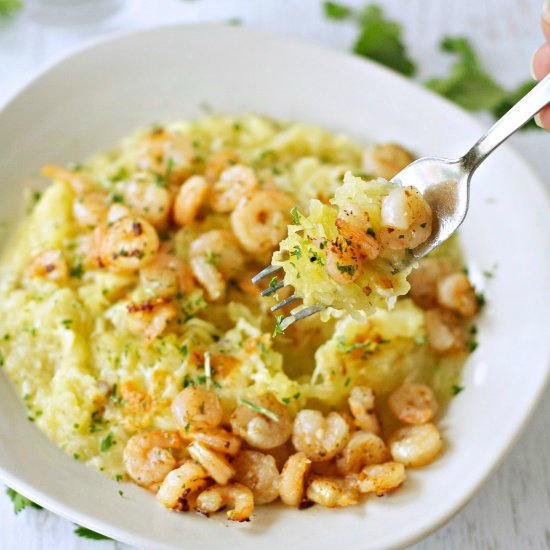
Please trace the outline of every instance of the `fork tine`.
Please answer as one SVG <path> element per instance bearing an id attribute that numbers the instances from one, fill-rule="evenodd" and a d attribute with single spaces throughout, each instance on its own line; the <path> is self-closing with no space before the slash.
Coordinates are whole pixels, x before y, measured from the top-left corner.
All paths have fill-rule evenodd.
<path id="1" fill-rule="evenodd" d="M 283 319 L 281 323 L 281 328 L 283 331 L 295 322 L 319 312 L 326 308 L 326 306 L 322 304 L 315 304 L 315 305 L 307 307 L 299 311 L 295 314 L 289 316 Z"/>
<path id="2" fill-rule="evenodd" d="M 278 310 L 295 301 L 300 299 L 300 297 L 295 294 L 294 294 L 287 298 L 282 300 L 275 305 L 270 308 L 271 311 L 274 312 Z"/>
<path id="3" fill-rule="evenodd" d="M 281 266 L 271 265 L 267 267 L 266 267 L 252 278 L 252 284 L 256 284 L 260 281 L 270 276 L 277 271 L 281 269 Z"/>
<path id="4" fill-rule="evenodd" d="M 266 297 L 276 292 L 280 289 L 285 285 L 284 281 L 281 281 L 276 284 L 262 291 L 261 294 L 262 297 Z"/>

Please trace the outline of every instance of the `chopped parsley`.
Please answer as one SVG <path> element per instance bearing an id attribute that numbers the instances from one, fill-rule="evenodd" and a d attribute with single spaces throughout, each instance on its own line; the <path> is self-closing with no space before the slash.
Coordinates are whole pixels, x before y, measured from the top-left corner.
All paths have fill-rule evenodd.
<path id="1" fill-rule="evenodd" d="M 122 194 L 113 191 L 109 194 L 108 198 L 111 203 L 122 203 L 124 202 L 124 198 Z"/>
<path id="2" fill-rule="evenodd" d="M 451 388 L 451 392 L 453 396 L 455 396 L 457 395 L 465 389 L 464 387 L 457 384 L 453 384 L 453 385 Z"/>
<path id="3" fill-rule="evenodd" d="M 297 258 L 295 259 L 300 259 L 302 256 L 302 250 L 300 245 L 295 245 L 290 253 L 290 256 L 294 256 Z"/>
<path id="4" fill-rule="evenodd" d="M 486 304 L 486 298 L 484 294 L 480 292 L 481 293 L 476 293 L 476 301 L 479 309 L 483 308 Z"/>
<path id="5" fill-rule="evenodd" d="M 298 211 L 296 206 L 295 205 L 290 211 L 294 225 L 298 225 L 300 222 L 300 215 Z"/>
<path id="6" fill-rule="evenodd" d="M 76 257 L 70 269 L 70 276 L 78 279 L 82 278 L 84 271 L 82 260 L 82 258 L 78 257 Z"/>
<path id="7" fill-rule="evenodd" d="M 278 277 L 276 276 L 272 278 L 269 284 L 269 288 L 275 288 L 278 282 Z"/>
<path id="8" fill-rule="evenodd" d="M 13 504 L 15 514 L 18 514 L 27 507 L 31 507 L 37 509 L 42 509 L 42 507 L 14 490 L 10 488 L 6 488 L 6 493 L 9 497 Z"/>
<path id="9" fill-rule="evenodd" d="M 274 413 L 270 410 L 239 397 L 238 401 L 241 404 L 247 406 L 247 407 L 260 413 L 274 421 L 277 422 L 279 421 L 279 416 Z"/>
<path id="10" fill-rule="evenodd" d="M 100 450 L 102 453 L 107 452 L 112 446 L 116 445 L 116 441 L 113 439 L 113 435 L 110 431 L 105 438 L 101 441 Z"/>
<path id="11" fill-rule="evenodd" d="M 111 538 L 91 530 L 81 526 L 76 526 L 74 532 L 77 536 L 93 540 L 113 540 Z"/>
<path id="12" fill-rule="evenodd" d="M 376 234 L 373 228 L 371 227 L 369 227 L 366 232 L 367 234 L 374 238 L 376 238 Z"/>
<path id="13" fill-rule="evenodd" d="M 276 316 L 276 323 L 272 337 L 274 338 L 280 334 L 284 334 L 284 329 L 282 325 L 284 320 L 284 316 L 283 315 L 280 315 Z"/>
<path id="14" fill-rule="evenodd" d="M 350 275 L 351 276 L 353 276 L 356 270 L 352 265 L 341 265 L 338 261 L 336 265 L 338 270 L 342 273 L 346 273 Z"/>
<path id="15" fill-rule="evenodd" d="M 281 399 L 284 404 L 288 405 L 292 400 L 298 400 L 301 394 L 302 393 L 298 392 L 293 395 L 294 396 L 289 397 L 285 397 Z"/>
<path id="16" fill-rule="evenodd" d="M 23 331 L 28 333 L 32 335 L 32 336 L 36 336 L 37 335 L 37 331 L 36 328 L 31 325 L 27 324 L 24 324 L 22 328 Z"/>
<path id="17" fill-rule="evenodd" d="M 189 353 L 188 346 L 186 345 L 180 345 L 178 349 L 184 359 L 187 358 L 187 357 Z"/>
<path id="18" fill-rule="evenodd" d="M 0 367 L 4 366 L 5 362 L 5 360 L 3 355 L 0 351 Z"/>
<path id="19" fill-rule="evenodd" d="M 209 250 L 206 254 L 206 262 L 211 265 L 218 268 L 222 255 L 221 253 L 215 253 Z"/>
<path id="20" fill-rule="evenodd" d="M 63 319 L 61 322 L 62 325 L 67 329 L 68 329 L 72 326 L 73 322 L 73 320 L 69 319 Z"/>

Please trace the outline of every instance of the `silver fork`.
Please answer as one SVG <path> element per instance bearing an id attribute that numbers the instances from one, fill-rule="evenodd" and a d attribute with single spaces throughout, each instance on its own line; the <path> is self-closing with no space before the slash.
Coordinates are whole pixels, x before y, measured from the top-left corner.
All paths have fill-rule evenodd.
<path id="1" fill-rule="evenodd" d="M 397 272 L 423 257 L 450 237 L 462 223 L 468 211 L 470 181 L 473 174 L 482 162 L 500 145 L 527 122 L 550 102 L 550 75 L 548 75 L 488 130 L 465 155 L 456 160 L 434 157 L 423 157 L 410 164 L 397 174 L 391 181 L 400 183 L 404 186 L 414 186 L 422 193 L 432 208 L 433 216 L 433 231 L 427 241 L 410 251 L 407 261 L 396 267 Z M 279 327 L 282 331 L 294 322 L 323 310 L 326 306 L 319 304 L 314 304 L 280 320 Z M 271 264 L 252 278 L 254 284 L 270 277 L 274 277 L 282 268 Z M 300 299 L 298 295 L 294 294 L 274 305 L 270 310 L 274 312 Z M 260 294 L 267 297 L 276 292 L 284 286 L 284 282 L 273 279 L 274 283 Z"/>

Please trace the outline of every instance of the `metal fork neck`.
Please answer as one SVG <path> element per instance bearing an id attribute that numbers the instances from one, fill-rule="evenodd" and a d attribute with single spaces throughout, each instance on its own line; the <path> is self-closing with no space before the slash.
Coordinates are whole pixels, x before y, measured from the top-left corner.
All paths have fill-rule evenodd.
<path id="1" fill-rule="evenodd" d="M 550 103 L 550 75 L 548 75 L 488 130 L 460 160 L 462 168 L 466 171 L 472 173 L 485 159 L 488 155 L 520 128 L 542 109 Z"/>

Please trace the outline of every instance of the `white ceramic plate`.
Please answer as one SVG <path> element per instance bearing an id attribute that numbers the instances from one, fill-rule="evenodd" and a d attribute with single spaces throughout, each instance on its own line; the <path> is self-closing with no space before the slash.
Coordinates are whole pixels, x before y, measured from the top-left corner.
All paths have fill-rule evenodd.
<path id="1" fill-rule="evenodd" d="M 0 376 L 0 474 L 4 482 L 51 510 L 85 526 L 137 546 L 156 549 L 181 548 L 220 549 L 220 545 L 245 550 L 292 548 L 323 550 L 344 547 L 351 549 L 393 548 L 417 541 L 451 517 L 475 492 L 511 447 L 541 394 L 549 371 L 550 281 L 550 204 L 532 172 L 514 152 L 503 146 L 474 177 L 471 212 L 461 234 L 469 264 L 488 270 L 497 262 L 496 276 L 487 287 L 488 306 L 480 321 L 480 347 L 469 359 L 464 376 L 465 389 L 453 402 L 441 425 L 448 449 L 442 458 L 429 467 L 412 473 L 404 488 L 390 497 L 369 499 L 364 505 L 336 511 L 315 507 L 300 512 L 275 506 L 258 510 L 250 525 L 228 525 L 223 520 L 173 513 L 159 507 L 149 493 L 132 485 L 124 486 L 124 499 L 117 494 L 121 486 L 65 455 L 32 425 L 6 379 Z M 9 218 L 25 183 L 47 162 L 73 162 L 112 145 L 136 127 L 157 121 L 200 116 L 205 103 L 220 112 L 254 112 L 315 123 L 366 140 L 395 140 L 422 154 L 456 157 L 482 133 L 479 124 L 459 109 L 381 67 L 355 57 L 242 28 L 207 26 L 173 26 L 128 34 L 94 44 L 50 67 L 21 91 L 0 113 L 0 219 Z"/>

